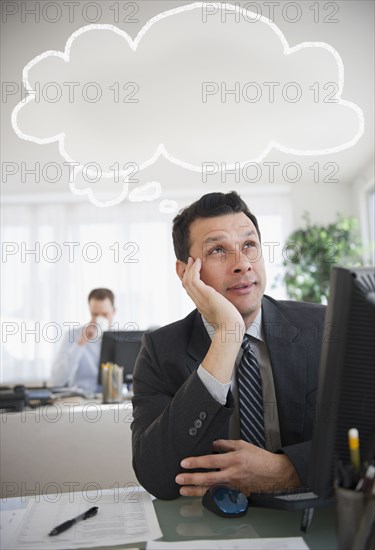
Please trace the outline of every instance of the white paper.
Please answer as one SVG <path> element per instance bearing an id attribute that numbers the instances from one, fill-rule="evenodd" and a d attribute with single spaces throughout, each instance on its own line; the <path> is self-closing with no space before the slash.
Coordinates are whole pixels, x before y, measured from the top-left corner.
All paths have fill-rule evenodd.
<path id="1" fill-rule="evenodd" d="M 118 488 L 100 491 L 68 493 L 57 495 L 47 495 L 31 498 L 21 524 L 15 529 L 5 523 L 4 539 L 7 543 L 7 550 L 29 550 L 91 548 L 129 544 L 142 542 L 162 537 L 162 533 L 159 526 L 150 495 L 140 487 L 136 487 L 129 489 L 122 489 Z M 69 529 L 59 535 L 51 537 L 48 534 L 52 529 L 67 520 L 71 519 L 93 507 L 97 505 L 99 509 L 96 516 L 79 522 Z"/>
<path id="2" fill-rule="evenodd" d="M 147 543 L 147 550 L 236 550 L 308 550 L 308 547 L 302 537 L 289 537 L 287 538 L 264 538 L 242 539 L 208 540 L 193 540 L 178 542 L 151 541 Z"/>
<path id="3" fill-rule="evenodd" d="M 27 507 L 27 503 L 22 502 L 18 499 L 12 499 L 14 502 L 14 506 L 10 505 L 6 510 L 1 510 L 0 517 L 0 548 L 5 549 L 9 548 L 12 536 L 12 534 L 16 532 L 26 514 Z"/>

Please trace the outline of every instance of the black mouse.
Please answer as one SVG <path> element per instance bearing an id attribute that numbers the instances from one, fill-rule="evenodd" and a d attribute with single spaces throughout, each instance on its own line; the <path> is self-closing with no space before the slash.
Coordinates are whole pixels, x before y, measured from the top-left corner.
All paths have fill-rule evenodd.
<path id="1" fill-rule="evenodd" d="M 209 488 L 202 499 L 202 505 L 212 512 L 223 517 L 240 517 L 246 514 L 248 507 L 248 500 L 245 494 L 238 490 L 228 486 L 220 485 Z"/>

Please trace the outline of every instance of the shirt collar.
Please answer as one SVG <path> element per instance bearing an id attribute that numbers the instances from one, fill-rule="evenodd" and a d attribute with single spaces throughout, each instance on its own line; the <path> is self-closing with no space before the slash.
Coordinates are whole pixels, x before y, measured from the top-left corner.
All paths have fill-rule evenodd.
<path id="1" fill-rule="evenodd" d="M 262 324 L 262 308 L 260 308 L 258 313 L 255 319 L 251 325 L 247 328 L 245 332 L 252 337 L 261 341 L 264 341 L 263 335 Z"/>

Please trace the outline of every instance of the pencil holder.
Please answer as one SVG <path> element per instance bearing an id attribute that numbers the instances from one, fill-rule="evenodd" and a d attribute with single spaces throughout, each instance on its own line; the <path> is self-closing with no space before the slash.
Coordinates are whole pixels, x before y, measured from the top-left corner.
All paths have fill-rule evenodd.
<path id="1" fill-rule="evenodd" d="M 108 364 L 102 365 L 102 375 L 103 397 L 103 404 L 118 403 L 122 401 L 123 373 L 122 369 L 116 365 L 110 364 L 106 363 Z"/>
<path id="2" fill-rule="evenodd" d="M 375 498 L 367 496 L 362 492 L 336 487 L 336 511 L 337 509 L 336 521 L 338 544 L 338 550 L 373 550 Z"/>

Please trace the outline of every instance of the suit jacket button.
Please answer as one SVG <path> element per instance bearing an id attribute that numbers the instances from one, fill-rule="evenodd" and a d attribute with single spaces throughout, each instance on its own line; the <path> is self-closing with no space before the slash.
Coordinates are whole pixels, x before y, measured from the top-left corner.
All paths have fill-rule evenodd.
<path id="1" fill-rule="evenodd" d="M 202 420 L 197 419 L 194 423 L 194 425 L 197 429 L 201 428 L 203 423 Z"/>
<path id="2" fill-rule="evenodd" d="M 201 413 L 200 411 L 199 417 L 201 420 L 205 420 L 207 416 L 207 415 L 203 410 Z"/>
<path id="3" fill-rule="evenodd" d="M 189 430 L 189 435 L 191 436 L 195 436 L 197 433 L 197 429 L 194 427 L 190 427 Z"/>

